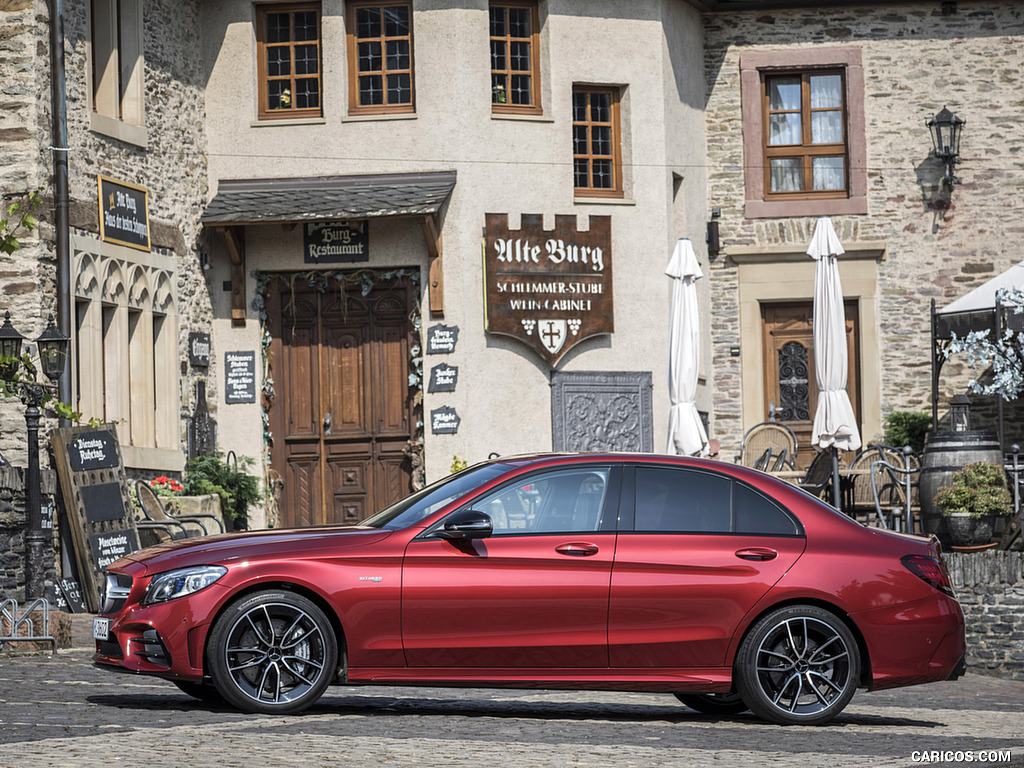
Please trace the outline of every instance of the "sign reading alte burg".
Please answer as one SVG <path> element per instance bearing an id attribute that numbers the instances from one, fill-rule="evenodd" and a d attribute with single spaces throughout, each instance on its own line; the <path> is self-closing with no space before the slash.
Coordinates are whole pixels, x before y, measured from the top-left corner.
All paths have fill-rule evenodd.
<path id="1" fill-rule="evenodd" d="M 509 231 L 507 214 L 486 214 L 484 265 L 487 332 L 512 336 L 530 346 L 553 366 L 576 344 L 590 336 L 613 333 L 614 329 L 610 216 L 590 216 L 588 231 L 578 231 L 576 215 L 556 215 L 554 230 L 544 231 L 542 215 L 522 214 L 520 230 Z"/>

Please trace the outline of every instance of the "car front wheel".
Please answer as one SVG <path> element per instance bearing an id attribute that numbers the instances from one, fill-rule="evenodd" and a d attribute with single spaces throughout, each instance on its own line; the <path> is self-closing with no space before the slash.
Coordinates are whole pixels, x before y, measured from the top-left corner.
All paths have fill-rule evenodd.
<path id="1" fill-rule="evenodd" d="M 211 674 L 217 689 L 227 702 L 245 711 L 275 714 L 299 712 L 317 701 L 336 674 L 337 642 L 332 626 L 320 608 L 304 597 L 286 591 L 268 590 L 251 594 L 231 604 L 215 623 L 210 638 L 207 656 Z"/>
<path id="2" fill-rule="evenodd" d="M 820 607 L 803 605 L 783 608 L 764 616 L 751 630 L 740 646 L 735 663 L 735 681 L 741 697 L 757 715 L 780 724 L 817 724 L 829 721 L 845 708 L 853 696 L 859 681 L 860 669 L 859 650 L 851 631 L 838 617 Z"/>

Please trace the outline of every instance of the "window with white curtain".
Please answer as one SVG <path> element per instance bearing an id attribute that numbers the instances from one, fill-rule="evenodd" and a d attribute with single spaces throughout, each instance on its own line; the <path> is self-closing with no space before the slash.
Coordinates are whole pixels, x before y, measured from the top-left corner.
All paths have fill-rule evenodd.
<path id="1" fill-rule="evenodd" d="M 842 71 L 811 71 L 802 73 L 764 74 L 763 94 L 765 178 L 765 199 L 793 197 L 835 197 L 848 195 L 847 170 L 846 112 L 844 96 L 844 76 Z"/>

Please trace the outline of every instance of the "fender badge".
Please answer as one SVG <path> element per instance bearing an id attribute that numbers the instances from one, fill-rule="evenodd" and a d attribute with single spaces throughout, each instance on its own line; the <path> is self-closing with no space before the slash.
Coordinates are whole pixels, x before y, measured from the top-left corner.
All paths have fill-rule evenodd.
<path id="1" fill-rule="evenodd" d="M 380 576 L 360 576 L 358 581 L 362 581 L 381 582 L 384 578 Z"/>

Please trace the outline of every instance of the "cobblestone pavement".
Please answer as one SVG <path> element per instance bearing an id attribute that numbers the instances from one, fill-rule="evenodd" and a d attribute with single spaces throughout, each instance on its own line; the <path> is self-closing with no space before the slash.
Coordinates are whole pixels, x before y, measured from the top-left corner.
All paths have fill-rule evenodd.
<path id="1" fill-rule="evenodd" d="M 106 672 L 91 666 L 91 651 L 75 649 L 54 655 L 20 656 L 0 654 L 0 768 L 81 768 L 97 766 L 284 768 L 292 766 L 356 766 L 360 768 L 513 766 L 517 768 L 679 768 L 888 766 L 980 764 L 1024 766 L 1024 683 L 970 674 L 960 681 L 875 693 L 859 692 L 845 712 L 829 726 L 784 728 L 744 715 L 722 720 L 692 712 L 669 695 L 593 692 L 472 690 L 382 687 L 331 688 L 318 705 L 297 717 L 254 716 L 194 701 L 168 682 Z M 988 750 L 1010 752 L 1010 759 L 993 760 Z"/>

